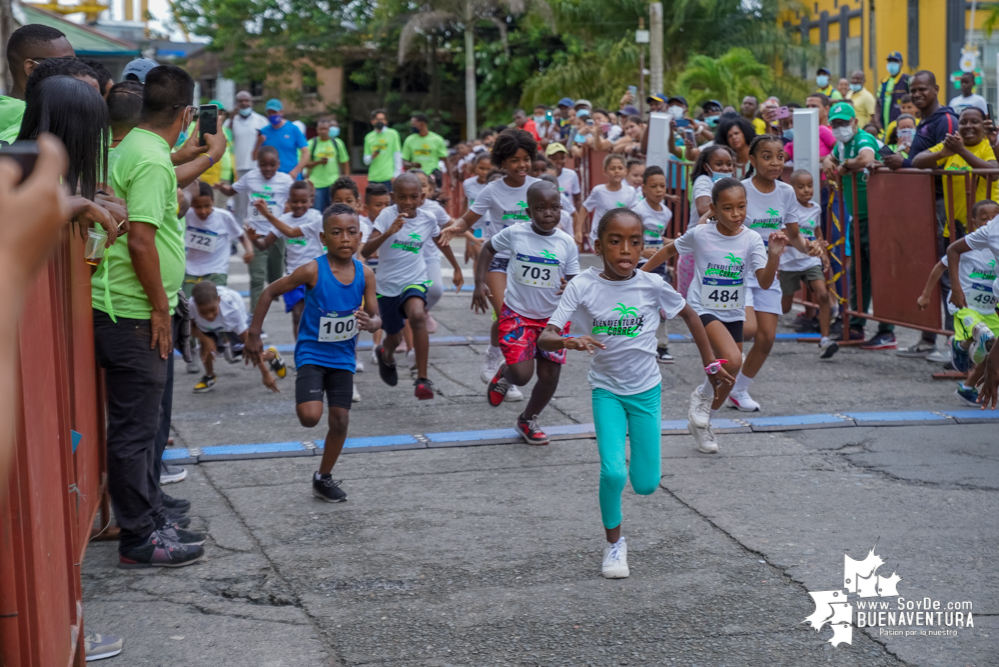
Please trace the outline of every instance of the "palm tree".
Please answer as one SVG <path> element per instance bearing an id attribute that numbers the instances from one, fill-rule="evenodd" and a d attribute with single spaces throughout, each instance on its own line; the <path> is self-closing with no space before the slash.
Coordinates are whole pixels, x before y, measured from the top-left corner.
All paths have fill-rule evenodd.
<path id="1" fill-rule="evenodd" d="M 725 257 L 726 260 L 730 262 L 730 264 L 735 264 L 742 265 L 743 263 L 742 259 L 732 253 L 728 253 Z"/>
<path id="2" fill-rule="evenodd" d="M 725 104 L 738 105 L 743 97 L 751 95 L 761 99 L 773 80 L 771 68 L 757 61 L 751 52 L 745 48 L 733 48 L 718 59 L 703 55 L 696 55 L 690 58 L 684 71 L 680 76 L 678 82 L 680 89 L 692 105 L 698 105 L 709 99 L 716 99 Z"/>
<path id="3" fill-rule="evenodd" d="M 638 314 L 637 308 L 629 307 L 624 304 L 619 302 L 613 310 L 612 308 L 612 312 L 616 312 L 620 313 L 619 320 L 623 320 L 627 317 L 633 316 Z"/>
<path id="4" fill-rule="evenodd" d="M 407 21 L 402 29 L 399 40 L 398 61 L 402 65 L 416 35 L 420 33 L 440 31 L 461 26 L 464 36 L 466 127 L 466 135 L 469 140 L 474 139 L 477 134 L 477 110 L 474 41 L 474 26 L 481 21 L 489 21 L 497 27 L 505 50 L 507 50 L 507 24 L 503 19 L 505 14 L 520 15 L 527 12 L 529 4 L 533 4 L 554 30 L 554 21 L 546 0 L 425 0 L 416 12 Z"/>
<path id="5" fill-rule="evenodd" d="M 545 258 L 548 259 L 556 259 L 556 255 L 552 252 L 546 249 L 544 249 L 540 251 L 540 255 Z"/>
<path id="6" fill-rule="evenodd" d="M 768 216 L 774 217 L 778 217 L 781 213 L 776 209 L 772 208 L 768 208 L 766 212 Z"/>
<path id="7" fill-rule="evenodd" d="M 421 240 L 421 236 L 417 233 L 413 232 L 415 233 L 410 233 L 408 236 L 409 238 L 414 240 L 415 241 L 419 241 Z"/>

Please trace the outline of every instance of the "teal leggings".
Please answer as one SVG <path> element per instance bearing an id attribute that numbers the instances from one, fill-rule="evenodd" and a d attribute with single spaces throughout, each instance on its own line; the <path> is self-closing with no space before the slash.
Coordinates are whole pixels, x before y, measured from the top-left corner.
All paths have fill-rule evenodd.
<path id="1" fill-rule="evenodd" d="M 625 452 L 626 436 L 631 436 L 630 476 L 632 488 L 640 495 L 651 495 L 659 485 L 661 474 L 661 386 L 657 386 L 636 395 L 619 396 L 601 388 L 592 389 L 592 402 L 598 450 L 601 461 L 599 499 L 603 524 L 608 530 L 619 526 L 622 519 L 621 498 L 629 473 Z"/>

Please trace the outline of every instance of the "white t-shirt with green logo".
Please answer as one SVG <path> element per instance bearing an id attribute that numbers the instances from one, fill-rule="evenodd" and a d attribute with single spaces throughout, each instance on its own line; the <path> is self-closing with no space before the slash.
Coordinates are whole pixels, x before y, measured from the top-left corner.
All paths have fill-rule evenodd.
<path id="1" fill-rule="evenodd" d="M 240 178 L 232 185 L 232 189 L 241 194 L 245 193 L 249 195 L 249 202 L 246 223 L 261 235 L 265 236 L 275 230 L 269 221 L 253 207 L 253 202 L 258 199 L 262 199 L 267 203 L 270 213 L 277 218 L 283 215 L 286 202 L 289 196 L 290 188 L 294 181 L 286 173 L 276 172 L 271 179 L 264 179 L 259 169 L 255 168 Z"/>
<path id="2" fill-rule="evenodd" d="M 202 317 L 197 308 L 192 305 L 192 315 L 196 325 L 203 333 L 231 333 L 240 335 L 248 329 L 247 312 L 244 301 L 238 292 L 228 287 L 218 286 L 219 306 L 218 314 L 214 320 L 209 321 Z"/>
<path id="3" fill-rule="evenodd" d="M 617 395 L 633 395 L 652 389 L 662 382 L 656 355 L 657 345 L 656 334 L 661 308 L 669 319 L 675 317 L 685 306 L 685 300 L 659 275 L 637 270 L 629 280 L 613 281 L 600 277 L 600 271 L 591 267 L 569 282 L 555 312 L 548 323 L 561 329 L 570 321 L 604 345 L 607 349 L 597 349 L 592 357 L 588 378 L 591 388 L 601 388 Z"/>
<path id="4" fill-rule="evenodd" d="M 220 208 L 214 208 L 206 220 L 200 220 L 192 206 L 185 215 L 186 273 L 197 277 L 215 273 L 227 275 L 231 244 L 242 235 L 243 229 L 230 212 Z"/>
<path id="5" fill-rule="evenodd" d="M 992 219 L 987 225 L 981 227 L 965 237 L 965 241 L 972 250 L 987 250 L 991 252 L 997 260 L 999 257 L 999 217 Z M 999 277 L 993 283 L 992 287 L 994 296 L 999 296 Z M 966 291 L 966 296 L 969 300 L 970 305 L 970 297 Z"/>
<path id="6" fill-rule="evenodd" d="M 480 183 L 477 176 L 471 176 L 463 181 L 463 188 L 467 201 L 467 205 L 470 209 L 478 198 L 482 190 L 486 187 L 487 183 Z M 485 229 L 489 223 L 488 214 L 484 214 L 471 229 Z"/>
<path id="7" fill-rule="evenodd" d="M 695 274 L 687 293 L 688 302 L 698 315 L 711 314 L 725 322 L 736 322 L 745 320 L 745 293 L 749 275 L 755 277 L 755 272 L 767 264 L 766 250 L 758 234 L 754 233 L 743 227 L 736 236 L 727 236 L 720 233 L 716 224 L 709 222 L 703 225 L 692 226 L 673 243 L 677 252 L 683 255 L 693 255 L 695 263 Z"/>
<path id="8" fill-rule="evenodd" d="M 596 240 L 599 221 L 607 211 L 616 208 L 633 208 L 638 198 L 637 190 L 623 181 L 619 190 L 615 191 L 608 190 L 606 184 L 601 184 L 594 187 L 583 203 L 585 209 L 593 213 L 590 234 L 591 244 Z"/>
<path id="9" fill-rule="evenodd" d="M 644 232 L 644 245 L 657 250 L 664 245 L 664 233 L 672 218 L 672 214 L 669 208 L 660 203 L 661 211 L 655 211 L 644 198 L 633 206 L 633 211 L 642 218 Z"/>
<path id="10" fill-rule="evenodd" d="M 470 207 L 472 212 L 482 216 L 488 216 L 489 223 L 484 232 L 484 238 L 491 238 L 507 227 L 522 222 L 530 221 L 527 210 L 527 191 L 529 187 L 540 179 L 527 176 L 523 185 L 517 188 L 510 187 L 501 179 L 490 182 L 479 193 L 478 197 Z M 497 254 L 497 258 L 507 258 L 506 254 Z"/>
<path id="11" fill-rule="evenodd" d="M 762 193 L 752 184 L 752 177 L 742 181 L 747 193 L 747 214 L 743 225 L 758 234 L 762 239 L 764 246 L 768 245 L 769 235 L 773 232 L 783 229 L 787 223 L 799 223 L 798 205 L 793 187 L 781 181 L 775 181 L 775 189 L 769 193 Z M 747 286 L 754 288 L 760 288 L 754 273 L 746 277 Z M 769 289 L 780 294 L 781 288 L 776 279 Z"/>
<path id="12" fill-rule="evenodd" d="M 578 175 L 574 170 L 563 168 L 557 179 L 562 201 L 562 207 L 571 213 L 575 212 L 574 196 L 581 193 L 580 183 Z"/>
<path id="13" fill-rule="evenodd" d="M 813 202 L 810 202 L 812 207 L 806 208 L 796 201 L 796 208 L 798 216 L 799 233 L 809 242 L 815 240 L 815 231 L 820 223 L 821 207 Z M 789 245 L 781 256 L 779 267 L 781 271 L 804 271 L 813 266 L 821 266 L 821 259 L 803 253 Z"/>
<path id="14" fill-rule="evenodd" d="M 286 273 L 290 274 L 298 268 L 319 256 L 325 253 L 320 235 L 323 230 L 322 214 L 316 209 L 311 208 L 302 216 L 297 218 L 290 212 L 282 215 L 278 218 L 285 224 L 293 228 L 297 227 L 301 229 L 303 236 L 292 238 L 287 237 L 274 227 L 273 232 L 279 242 L 283 242 L 286 247 Z"/>
<path id="15" fill-rule="evenodd" d="M 377 294 L 384 296 L 397 296 L 403 292 L 407 286 L 429 284 L 426 260 L 426 244 L 434 243 L 433 239 L 440 235 L 440 228 L 435 218 L 421 209 L 417 209 L 415 217 L 407 219 L 401 230 L 384 241 L 378 251 Z M 384 209 L 373 223 L 373 229 L 385 234 L 399 215 L 397 207 L 393 205 Z"/>
<path id="16" fill-rule="evenodd" d="M 985 315 L 996 314 L 997 295 L 994 291 L 993 285 L 997 278 L 996 257 L 988 250 L 971 250 L 960 255 L 959 274 L 959 280 L 969 308 Z M 959 311 L 950 301 L 948 295 L 947 311 L 952 315 Z M 950 265 L 946 255 L 940 260 L 946 268 Z"/>
<path id="17" fill-rule="evenodd" d="M 578 250 L 573 237 L 556 228 L 551 235 L 545 236 L 535 232 L 530 223 L 506 228 L 489 240 L 496 252 L 502 252 L 510 257 L 507 273 L 507 284 L 504 296 L 505 304 L 516 313 L 532 319 L 545 319 L 551 316 L 559 304 L 558 291 L 561 285 L 561 279 L 579 273 Z"/>
<path id="18" fill-rule="evenodd" d="M 426 200 L 420 208 L 420 210 L 432 216 L 437 222 L 438 226 L 442 229 L 450 223 L 451 217 L 443 207 L 436 200 Z M 436 261 L 440 262 L 440 249 L 433 243 L 425 246 L 426 262 Z"/>

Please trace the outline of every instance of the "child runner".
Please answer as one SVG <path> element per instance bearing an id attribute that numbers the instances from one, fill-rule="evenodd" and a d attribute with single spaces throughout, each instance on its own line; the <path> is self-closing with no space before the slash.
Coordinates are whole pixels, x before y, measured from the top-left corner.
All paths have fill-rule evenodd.
<path id="1" fill-rule="evenodd" d="M 204 279 L 222 287 L 227 284 L 228 261 L 232 244 L 238 240 L 243 247 L 243 259 L 245 263 L 251 262 L 254 256 L 253 248 L 239 223 L 229 211 L 214 206 L 213 190 L 209 184 L 199 181 L 196 186 L 198 190 L 185 216 L 186 228 L 185 240 L 186 250 L 186 263 L 183 290 L 186 296 L 190 298 L 193 287 Z"/>
<path id="2" fill-rule="evenodd" d="M 278 216 L 284 213 L 284 209 L 293 180 L 288 174 L 279 172 L 279 155 L 277 149 L 272 146 L 262 146 L 257 153 L 257 168 L 251 170 L 241 177 L 231 186 L 221 181 L 213 186 L 228 197 L 238 194 L 248 194 L 251 202 L 262 200 L 272 215 Z M 273 282 L 285 274 L 283 244 L 276 244 L 264 252 L 256 253 L 249 265 L 251 294 L 251 309 L 255 309 L 266 283 Z M 260 235 L 266 237 L 273 229 L 271 225 L 255 206 L 248 207 L 246 223 Z"/>
<path id="3" fill-rule="evenodd" d="M 590 245 L 593 246 L 597 237 L 596 231 L 598 222 L 606 212 L 615 208 L 632 208 L 637 198 L 637 190 L 624 181 L 626 174 L 626 166 L 625 157 L 613 153 L 606 156 L 603 162 L 603 170 L 608 182 L 594 187 L 577 213 L 576 222 L 576 240 L 581 246 L 583 242 L 587 215 L 592 211 L 593 215 L 588 237 Z"/>
<path id="4" fill-rule="evenodd" d="M 746 227 L 759 234 L 766 246 L 772 231 L 784 230 L 788 243 L 804 254 L 823 252 L 818 245 L 814 251 L 798 231 L 798 206 L 793 187 L 779 180 L 783 174 L 784 159 L 783 142 L 775 135 L 759 135 L 752 140 L 749 151 L 749 159 L 754 175 L 742 181 L 747 193 Z M 765 289 L 760 286 L 755 275 L 751 273 L 746 276 L 747 288 L 745 302 L 746 316 L 745 339 L 755 341 L 743 364 L 729 397 L 732 407 L 742 411 L 760 411 L 760 404 L 750 397 L 748 388 L 768 357 L 775 339 L 778 320 L 782 313 L 781 300 L 783 295 L 778 281 Z"/>
<path id="5" fill-rule="evenodd" d="M 564 198 L 561 198 L 560 218 L 559 229 L 572 236 L 574 232 L 573 227 L 573 217 L 570 212 L 565 209 Z M 558 187 L 558 181 L 554 173 L 555 169 L 552 167 L 539 177 L 540 181 L 548 182 Z"/>
<path id="6" fill-rule="evenodd" d="M 366 260 L 361 256 L 360 249 L 368 240 L 373 226 L 372 221 L 386 208 L 392 204 L 391 195 L 387 187 L 382 183 L 369 183 L 365 190 L 364 213 L 358 217 L 361 228 L 361 239 L 356 257 L 365 263 L 377 274 L 378 257 L 376 253 Z M 377 363 L 376 349 L 381 343 L 382 331 L 379 329 L 372 333 L 373 344 L 371 354 L 372 363 Z M 364 372 L 364 363 L 358 357 L 356 367 L 356 372 Z"/>
<path id="7" fill-rule="evenodd" d="M 473 175 L 463 180 L 463 189 L 466 199 L 468 209 L 472 206 L 488 183 L 487 178 L 492 170 L 491 155 L 486 152 L 481 152 L 474 160 Z M 473 229 L 473 234 L 476 239 L 481 239 L 483 235 L 483 230 L 489 220 L 484 216 Z"/>
<path id="8" fill-rule="evenodd" d="M 205 393 L 214 389 L 217 380 L 214 370 L 214 355 L 221 348 L 228 362 L 234 363 L 242 358 L 248 330 L 246 309 L 243 298 L 235 291 L 206 280 L 198 283 L 192 287 L 192 297 L 194 301 L 192 335 L 200 341 L 201 357 L 206 373 L 193 389 L 194 393 Z M 264 350 L 257 364 L 260 369 L 264 386 L 275 392 L 280 392 L 275 379 L 268 370 L 267 364 L 279 378 L 285 378 L 287 368 L 276 348 L 272 346 Z"/>
<path id="9" fill-rule="evenodd" d="M 626 163 L 626 182 L 638 191 L 638 197 L 643 196 L 641 189 L 644 183 L 644 175 L 646 168 L 644 161 L 633 158 L 629 158 Z"/>
<path id="10" fill-rule="evenodd" d="M 656 265 L 680 253 L 694 257 L 695 277 L 688 294 L 688 302 L 698 315 L 707 332 L 713 350 L 718 357 L 727 360 L 726 369 L 731 373 L 738 373 L 742 363 L 743 325 L 745 317 L 744 302 L 749 275 L 755 276 L 759 284 L 769 287 L 774 281 L 786 240 L 782 232 L 773 232 L 769 238 L 769 250 L 758 235 L 742 225 L 746 217 L 747 200 L 745 187 L 734 178 L 727 177 L 720 180 L 713 186 L 710 213 L 715 223 L 689 226 L 685 234 L 656 254 L 646 265 L 645 270 L 654 270 Z M 731 386 L 721 386 L 713 389 L 707 382 L 692 392 L 688 414 L 688 429 L 702 453 L 717 453 L 718 447 L 710 422 L 730 393 Z"/>
<path id="11" fill-rule="evenodd" d="M 323 253 L 322 235 L 322 214 L 313 207 L 306 181 L 297 181 L 291 185 L 288 203 L 291 212 L 273 215 L 262 200 L 254 200 L 253 205 L 259 214 L 271 224 L 272 230 L 265 236 L 259 235 L 251 227 L 247 233 L 253 236 L 253 242 L 259 250 L 265 251 L 278 242 L 283 241 L 286 248 L 286 273 L 290 274 L 300 267 Z M 283 294 L 286 313 L 292 313 L 294 339 L 297 339 L 300 320 L 304 307 L 305 286 L 301 286 Z"/>
<path id="12" fill-rule="evenodd" d="M 248 362 L 259 363 L 262 355 L 261 328 L 271 302 L 283 293 L 305 285 L 305 306 L 295 352 L 296 376 L 296 412 L 302 426 L 313 427 L 321 420 L 323 410 L 322 399 L 324 391 L 329 406 L 328 431 L 319 468 L 313 475 L 312 485 L 313 495 L 328 502 L 344 502 L 348 496 L 330 475 L 342 449 L 348 429 L 355 361 L 355 338 L 360 330 L 374 331 L 381 325 L 376 306 L 376 286 L 373 272 L 354 258 L 360 239 L 360 228 L 356 212 L 344 204 L 332 204 L 324 214 L 323 242 L 327 251 L 269 286 L 262 295 L 249 330 L 245 354 Z"/>
<path id="13" fill-rule="evenodd" d="M 643 190 L 644 196 L 634 207 L 634 211 L 642 219 L 645 232 L 645 245 L 639 265 L 640 268 L 650 258 L 663 247 L 667 227 L 672 219 L 672 212 L 663 203 L 666 195 L 667 185 L 664 172 L 660 166 L 651 166 L 643 171 Z M 671 364 L 675 361 L 668 349 L 668 329 L 666 320 L 661 313 L 659 325 L 656 330 L 657 342 L 657 361 L 662 364 Z M 665 263 L 651 270 L 666 280 Z"/>
<path id="14" fill-rule="evenodd" d="M 555 169 L 555 175 L 558 181 L 560 191 L 563 201 L 563 209 L 573 215 L 581 206 L 581 190 L 578 174 L 573 170 L 564 168 L 568 153 L 564 145 L 558 142 L 552 142 L 547 147 L 545 153 Z"/>
<path id="15" fill-rule="evenodd" d="M 525 409 L 518 417 L 515 428 L 520 436 L 530 445 L 546 445 L 550 441 L 538 424 L 538 418 L 551 399 L 557 387 L 561 368 L 565 361 L 564 351 L 546 352 L 537 348 L 537 340 L 557 306 L 563 285 L 579 272 L 578 252 L 573 238 L 560 229 L 561 198 L 557 185 L 538 181 L 527 189 L 527 202 L 531 223 L 507 227 L 484 244 L 476 270 L 476 279 L 472 307 L 478 312 L 486 313 L 492 296 L 486 283 L 489 264 L 498 252 L 510 255 L 507 284 L 499 321 L 500 345 L 505 361 L 488 385 L 487 400 L 494 407 L 503 402 L 510 386 L 525 386 L 534 374 L 536 365 L 538 378 Z"/>
<path id="16" fill-rule="evenodd" d="M 782 312 L 786 314 L 791 310 L 794 295 L 803 280 L 807 283 L 819 307 L 820 341 L 820 360 L 830 360 L 840 347 L 829 336 L 831 311 L 823 267 L 824 252 L 818 253 L 822 238 L 820 222 L 821 207 L 811 200 L 814 192 L 812 175 L 807 170 L 799 169 L 791 174 L 790 181 L 795 193 L 798 206 L 797 215 L 800 234 L 810 244 L 810 252 L 805 254 L 792 247 L 787 248 L 780 261 L 779 281 L 782 292 Z M 818 244 L 811 243 L 818 240 Z"/>
<path id="17" fill-rule="evenodd" d="M 569 282 L 537 345 L 544 351 L 554 352 L 566 349 L 590 352 L 592 356 L 588 379 L 592 389 L 592 404 L 601 466 L 599 499 L 606 540 L 601 574 L 607 578 L 629 577 L 625 539 L 621 535 L 621 496 L 629 475 L 634 492 L 645 496 L 654 492 L 660 482 L 661 402 L 661 376 L 656 359 L 656 329 L 661 308 L 669 317 L 682 316 L 696 344 L 711 385 L 716 386 L 733 381 L 713 354 L 706 334 L 694 310 L 661 278 L 636 269 L 643 247 L 644 230 L 641 219 L 633 211 L 612 209 L 598 221 L 595 251 L 602 258 L 603 269 L 590 268 Z M 573 339 L 562 336 L 570 317 L 587 332 Z M 626 442 L 630 438 L 630 472 L 626 457 Z"/>
<path id="18" fill-rule="evenodd" d="M 532 162 L 530 173 L 531 176 L 537 178 L 544 173 L 551 166 L 551 164 L 544 155 L 536 154 Z"/>
<path id="19" fill-rule="evenodd" d="M 407 320 L 413 333 L 417 372 L 414 393 L 419 400 L 434 399 L 433 384 L 427 377 L 429 343 L 425 312 L 428 277 L 424 247 L 441 234 L 437 221 L 420 208 L 425 197 L 419 178 L 410 173 L 402 173 L 392 185 L 396 205 L 385 208 L 374 222 L 374 226 L 369 239 L 362 249 L 362 255 L 368 259 L 374 252 L 379 252 L 379 268 L 378 305 L 385 337 L 377 355 L 380 378 L 390 386 L 397 386 L 398 378 L 394 355 L 401 340 L 403 327 Z M 442 251 L 452 265 L 457 265 L 450 247 L 444 246 Z M 459 287 L 464 281 L 459 267 L 454 273 L 454 284 Z"/>
<path id="20" fill-rule="evenodd" d="M 499 134 L 492 148 L 492 161 L 494 166 L 502 168 L 506 174 L 503 178 L 490 182 L 480 193 L 478 198 L 465 214 L 451 226 L 443 230 L 441 243 L 447 245 L 454 236 L 462 235 L 484 216 L 488 216 L 489 223 L 484 232 L 484 239 L 491 238 L 507 227 L 530 219 L 527 213 L 526 191 L 537 179 L 528 175 L 538 146 L 529 132 L 516 129 L 507 129 Z M 480 377 L 487 384 L 494 378 L 503 362 L 503 354 L 499 347 L 498 332 L 498 320 L 501 314 L 504 293 L 507 281 L 506 273 L 509 257 L 508 253 L 499 252 L 493 258 L 488 268 L 487 282 L 496 319 L 491 326 L 490 345 L 483 361 Z M 512 389 L 507 395 L 508 400 L 513 400 L 521 394 Z"/>
<path id="21" fill-rule="evenodd" d="M 995 251 L 999 251 L 999 229 L 991 230 L 996 244 L 990 247 L 989 238 L 990 228 L 995 228 L 997 224 L 994 220 L 999 214 L 999 204 L 991 200 L 982 200 L 973 205 L 970 216 L 968 236 L 950 245 L 946 255 L 936 264 L 917 303 L 921 310 L 929 306 L 931 293 L 945 269 L 950 271 L 952 288 L 947 304 L 949 313 L 953 316 L 954 334 L 952 341 L 952 360 L 956 370 L 968 372 L 975 365 L 972 377 L 958 385 L 956 395 L 965 402 L 978 407 L 978 391 L 976 387 L 984 369 L 983 362 L 995 336 L 999 334 L 999 316 L 996 311 L 998 300 L 994 286 L 997 276 Z M 957 271 L 953 268 L 956 259 Z"/>
<path id="22" fill-rule="evenodd" d="M 356 211 L 361 211 L 361 204 L 359 190 L 354 180 L 348 176 L 341 176 L 330 186 L 330 190 L 332 203 L 341 203 L 351 207 Z"/>
<path id="23" fill-rule="evenodd" d="M 691 173 L 691 200 L 688 227 L 696 225 L 705 214 L 709 212 L 713 185 L 724 177 L 734 175 L 736 155 L 731 148 L 718 144 L 714 144 L 704 148 L 699 154 Z M 694 276 L 693 258 L 686 255 L 680 255 L 676 265 L 677 269 L 678 286 L 680 294 L 686 297 L 688 288 Z"/>

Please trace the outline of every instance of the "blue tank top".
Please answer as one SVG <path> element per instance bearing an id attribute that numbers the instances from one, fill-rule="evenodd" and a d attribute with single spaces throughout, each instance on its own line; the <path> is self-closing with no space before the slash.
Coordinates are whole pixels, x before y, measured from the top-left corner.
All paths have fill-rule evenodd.
<path id="1" fill-rule="evenodd" d="M 358 328 L 355 313 L 362 305 L 365 286 L 363 265 L 354 258 L 355 275 L 352 284 L 344 285 L 334 277 L 327 254 L 316 258 L 318 276 L 316 286 L 311 289 L 306 288 L 304 308 L 295 349 L 295 367 L 311 364 L 329 368 L 343 369 L 354 373 L 356 365 L 356 339 Z"/>

